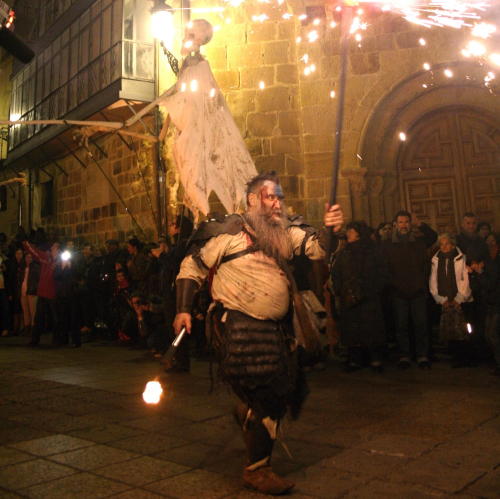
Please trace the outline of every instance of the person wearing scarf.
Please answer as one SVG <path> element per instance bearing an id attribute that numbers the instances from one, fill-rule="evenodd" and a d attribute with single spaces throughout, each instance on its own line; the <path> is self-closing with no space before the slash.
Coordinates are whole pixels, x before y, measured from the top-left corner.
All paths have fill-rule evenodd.
<path id="1" fill-rule="evenodd" d="M 465 257 L 457 246 L 455 238 L 448 233 L 444 233 L 439 238 L 439 250 L 432 260 L 431 274 L 429 284 L 431 293 L 437 304 L 442 305 L 442 310 L 440 326 L 440 341 L 447 341 L 452 357 L 452 367 L 457 368 L 467 366 L 469 356 L 468 331 L 464 316 L 460 305 L 470 299 L 471 291 L 469 285 L 469 280 Z"/>

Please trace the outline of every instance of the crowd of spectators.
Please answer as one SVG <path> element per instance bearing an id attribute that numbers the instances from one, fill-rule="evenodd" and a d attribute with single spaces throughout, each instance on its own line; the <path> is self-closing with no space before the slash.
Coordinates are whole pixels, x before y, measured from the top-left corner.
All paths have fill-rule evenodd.
<path id="1" fill-rule="evenodd" d="M 391 222 L 382 223 L 374 230 L 362 221 L 351 221 L 339 237 L 339 243 L 328 269 L 315 267 L 308 262 L 293 261 L 294 275 L 302 293 L 309 293 L 306 306 L 319 309 L 326 303 L 328 319 L 317 324 L 318 330 L 327 334 L 331 354 L 339 345 L 346 358 L 344 371 L 348 373 L 370 366 L 375 373 L 383 373 L 384 363 L 392 351 L 397 351 L 397 369 L 406 370 L 416 361 L 419 368 L 427 370 L 438 360 L 434 352 L 436 345 L 445 345 L 451 357 L 451 367 L 474 367 L 478 362 L 493 357 L 496 364 L 494 376 L 500 376 L 500 300 L 499 237 L 486 222 L 478 223 L 474 213 L 464 213 L 460 232 L 451 225 L 440 235 L 412 214 L 401 210 Z M 173 322 L 175 315 L 175 279 L 187 250 L 187 242 L 193 230 L 193 223 L 187 217 L 177 216 L 169 226 L 169 235 L 155 243 L 143 243 L 132 236 L 122 248 L 116 239 L 107 239 L 105 246 L 86 244 L 76 249 L 74 239 L 61 240 L 39 228 L 27 235 L 21 226 L 10 240 L 0 232 L 0 330 L 2 336 L 23 335 L 29 338 L 28 347 L 38 347 L 42 333 L 51 332 L 53 347 L 80 347 L 83 340 L 116 340 L 133 348 L 148 348 L 160 357 L 174 338 Z M 200 290 L 193 307 L 193 333 L 190 341 L 181 341 L 172 370 L 182 372 L 190 371 L 191 346 L 200 358 L 206 351 L 205 319 L 210 301 L 208 285 Z M 310 365 L 319 365 L 318 356 Z M 315 297 L 317 304 L 312 306 L 311 296 Z"/>
<path id="2" fill-rule="evenodd" d="M 174 336 L 172 325 L 175 314 L 175 279 L 186 252 L 186 243 L 193 230 L 193 224 L 187 217 L 177 216 L 169 228 L 169 236 L 155 243 L 144 244 L 132 236 L 122 249 L 117 239 L 107 239 L 105 246 L 86 244 L 80 249 L 76 248 L 74 239 L 57 240 L 52 233 L 47 236 L 42 228 L 27 234 L 21 226 L 9 242 L 5 234 L 0 233 L 0 330 L 2 336 L 23 335 L 30 338 L 27 346 L 38 347 L 43 333 L 52 333 L 51 347 L 79 348 L 84 340 L 118 340 L 133 348 L 149 348 L 159 356 L 166 351 Z M 203 351 L 204 332 L 197 341 L 199 351 Z M 206 308 L 196 315 L 203 320 L 206 313 Z M 189 368 L 189 361 L 182 366 Z"/>

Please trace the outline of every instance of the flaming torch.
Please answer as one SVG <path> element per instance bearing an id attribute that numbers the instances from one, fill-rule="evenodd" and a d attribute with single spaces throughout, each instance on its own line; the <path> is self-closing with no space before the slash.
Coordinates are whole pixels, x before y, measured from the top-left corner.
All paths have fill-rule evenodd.
<path id="1" fill-rule="evenodd" d="M 147 383 L 143 396 L 144 401 L 149 404 L 157 404 L 159 401 L 163 392 L 162 386 L 158 380 L 160 376 L 156 376 L 154 381 L 151 381 Z M 162 358 L 162 363 L 172 361 L 178 347 L 184 336 L 186 332 L 186 328 L 184 327 L 179 334 L 175 339 L 171 345 L 168 350 Z"/>

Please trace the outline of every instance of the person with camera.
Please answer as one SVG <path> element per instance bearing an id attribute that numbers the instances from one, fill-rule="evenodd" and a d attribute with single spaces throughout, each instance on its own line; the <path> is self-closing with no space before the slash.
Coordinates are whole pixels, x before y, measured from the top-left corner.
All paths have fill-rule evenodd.
<path id="1" fill-rule="evenodd" d="M 54 273 L 54 280 L 56 283 L 56 300 L 59 319 L 59 335 L 62 346 L 70 346 L 70 348 L 76 348 L 81 347 L 81 333 L 78 321 L 77 285 L 75 278 L 75 267 L 71 260 L 71 252 L 65 251 L 57 261 Z M 69 335 L 71 334 L 72 346 L 69 345 Z"/>
<path id="2" fill-rule="evenodd" d="M 34 259 L 41 265 L 40 277 L 37 292 L 38 298 L 36 308 L 34 324 L 31 339 L 27 346 L 34 347 L 39 346 L 40 338 L 44 331 L 46 315 L 51 315 L 53 322 L 53 339 L 52 343 L 56 346 L 60 345 L 60 341 L 58 323 L 58 316 L 56 306 L 56 284 L 54 278 L 54 273 L 60 253 L 60 246 L 57 242 L 52 245 L 49 252 L 41 251 L 32 244 L 25 240 L 22 242 L 24 250 L 32 255 Z"/>
<path id="3" fill-rule="evenodd" d="M 342 344 L 348 347 L 348 360 L 344 371 L 348 373 L 361 369 L 364 363 L 364 356 L 369 357 L 372 370 L 376 373 L 383 373 L 382 358 L 383 350 L 386 344 L 386 338 L 383 312 L 380 299 L 380 294 L 388 281 L 388 272 L 386 264 L 381 255 L 378 246 L 370 240 L 366 223 L 359 221 L 352 221 L 347 226 L 347 246 L 337 254 L 332 269 L 332 281 L 335 294 L 340 297 L 340 336 Z"/>

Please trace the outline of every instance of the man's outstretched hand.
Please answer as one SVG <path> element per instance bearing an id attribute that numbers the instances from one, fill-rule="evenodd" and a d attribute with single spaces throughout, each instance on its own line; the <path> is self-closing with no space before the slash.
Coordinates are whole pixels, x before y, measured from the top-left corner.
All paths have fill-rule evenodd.
<path id="1" fill-rule="evenodd" d="M 340 205 L 337 204 L 330 207 L 329 203 L 325 203 L 324 225 L 328 227 L 332 227 L 334 232 L 339 232 L 344 222 L 343 215 Z"/>

